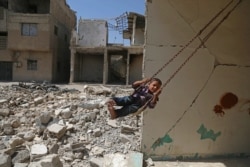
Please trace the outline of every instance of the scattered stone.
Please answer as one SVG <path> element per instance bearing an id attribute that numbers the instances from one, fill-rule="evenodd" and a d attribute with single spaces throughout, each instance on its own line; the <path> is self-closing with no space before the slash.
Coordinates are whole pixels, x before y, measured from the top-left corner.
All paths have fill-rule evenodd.
<path id="1" fill-rule="evenodd" d="M 47 147 L 43 144 L 36 144 L 31 146 L 31 150 L 30 154 L 33 155 L 46 155 L 48 151 Z"/>
<path id="2" fill-rule="evenodd" d="M 11 122 L 11 126 L 14 128 L 17 128 L 21 125 L 20 120 L 16 119 L 15 119 Z"/>
<path id="3" fill-rule="evenodd" d="M 0 116 L 4 116 L 4 117 L 9 115 L 10 114 L 10 110 L 7 108 L 5 109 L 0 109 Z M 0 101 L 0 103 L 1 103 L 1 102 Z M 3 102 L 2 101 L 2 103 L 3 103 Z"/>
<path id="4" fill-rule="evenodd" d="M 58 154 L 59 145 L 56 143 L 54 144 L 50 147 L 49 148 L 49 153 L 52 154 Z"/>
<path id="5" fill-rule="evenodd" d="M 61 112 L 62 117 L 66 119 L 70 118 L 73 112 L 69 109 L 71 108 L 65 108 L 67 109 L 63 109 Z"/>
<path id="6" fill-rule="evenodd" d="M 92 158 L 91 157 L 90 162 L 91 167 L 103 167 L 104 162 L 104 158 Z"/>
<path id="7" fill-rule="evenodd" d="M 4 104 L 5 103 L 9 101 L 6 99 L 0 99 L 0 104 Z"/>
<path id="8" fill-rule="evenodd" d="M 52 118 L 50 112 L 45 112 L 41 114 L 40 119 L 41 123 L 44 124 L 48 124 L 49 122 Z"/>
<path id="9" fill-rule="evenodd" d="M 15 162 L 14 167 L 28 167 L 28 163 L 16 163 Z"/>
<path id="10" fill-rule="evenodd" d="M 4 163 L 4 167 L 44 167 L 53 166 L 78 167 L 84 166 L 88 167 L 97 166 L 104 167 L 104 156 L 108 154 L 118 154 L 125 155 L 130 151 L 140 151 L 140 132 L 136 122 L 138 121 L 135 117 L 126 117 L 119 119 L 111 120 L 105 103 L 111 96 L 116 95 L 123 96 L 132 93 L 133 88 L 131 90 L 116 88 L 106 88 L 103 86 L 87 86 L 89 89 L 84 92 L 67 89 L 62 89 L 46 84 L 33 84 L 21 83 L 21 84 L 3 87 L 0 88 L 2 92 L 0 99 L 0 155 L 7 155 L 8 163 Z M 6 158 L 0 156 L 0 163 Z M 140 119 L 138 125 L 143 125 Z"/>
<path id="11" fill-rule="evenodd" d="M 35 105 L 39 105 L 39 104 L 43 103 L 44 99 L 43 97 L 37 97 L 39 98 L 35 98 L 34 101 Z"/>
<path id="12" fill-rule="evenodd" d="M 18 163 L 24 163 L 29 162 L 30 156 L 29 151 L 25 149 L 26 150 L 22 150 L 18 152 L 16 156 L 12 159 L 12 162 L 13 164 Z"/>
<path id="13" fill-rule="evenodd" d="M 11 167 L 11 157 L 9 155 L 5 154 L 0 154 L 0 167 Z"/>
<path id="14" fill-rule="evenodd" d="M 107 123 L 109 123 L 107 124 L 114 128 L 118 128 L 119 126 L 117 124 L 117 120 L 114 119 L 114 120 L 109 119 Z"/>
<path id="15" fill-rule="evenodd" d="M 28 141 L 32 141 L 35 137 L 35 133 L 31 131 L 27 132 L 26 132 L 23 137 L 24 140 Z"/>
<path id="16" fill-rule="evenodd" d="M 13 137 L 15 138 L 11 138 L 9 141 L 9 145 L 12 149 L 13 148 L 17 146 L 21 145 L 25 142 L 24 141 L 22 138 L 18 137 Z"/>
<path id="17" fill-rule="evenodd" d="M 122 125 L 121 129 L 121 133 L 126 134 L 130 134 L 135 132 L 136 130 L 136 129 L 130 126 L 124 125 Z"/>
<path id="18" fill-rule="evenodd" d="M 93 130 L 93 135 L 96 137 L 100 137 L 102 134 L 101 129 L 99 128 Z"/>
<path id="19" fill-rule="evenodd" d="M 66 130 L 66 126 L 64 126 L 57 124 L 53 124 L 48 127 L 48 131 L 51 132 L 52 136 L 55 136 L 59 139 L 65 134 Z"/>
<path id="20" fill-rule="evenodd" d="M 94 148 L 93 147 L 91 151 L 92 155 L 95 155 L 102 156 L 105 151 L 106 150 L 100 147 L 96 146 Z"/>
<path id="21" fill-rule="evenodd" d="M 63 165 L 57 154 L 51 154 L 41 159 L 40 161 L 36 162 L 31 162 L 28 167 L 63 167 Z"/>

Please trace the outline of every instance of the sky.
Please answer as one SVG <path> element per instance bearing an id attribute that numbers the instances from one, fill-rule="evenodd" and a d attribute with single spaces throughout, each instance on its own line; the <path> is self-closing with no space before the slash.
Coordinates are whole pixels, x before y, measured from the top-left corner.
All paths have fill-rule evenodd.
<path id="1" fill-rule="evenodd" d="M 114 18 L 121 16 L 123 13 L 128 12 L 133 12 L 138 13 L 144 15 L 145 13 L 145 0 L 66 0 L 71 9 L 76 12 L 77 18 L 77 22 L 80 18 L 85 19 L 103 19 L 108 21 L 109 23 L 114 24 Z M 129 41 L 127 40 L 123 40 L 122 38 L 122 34 L 119 33 L 119 31 L 111 30 L 109 32 L 109 43 L 118 43 L 126 45 L 128 45 Z"/>

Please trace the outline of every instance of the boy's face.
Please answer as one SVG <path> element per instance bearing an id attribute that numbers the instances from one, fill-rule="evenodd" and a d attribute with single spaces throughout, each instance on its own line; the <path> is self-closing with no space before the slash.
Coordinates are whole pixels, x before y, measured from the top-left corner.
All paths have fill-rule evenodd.
<path id="1" fill-rule="evenodd" d="M 152 81 L 149 85 L 149 91 L 153 93 L 155 93 L 161 86 L 158 81 Z"/>

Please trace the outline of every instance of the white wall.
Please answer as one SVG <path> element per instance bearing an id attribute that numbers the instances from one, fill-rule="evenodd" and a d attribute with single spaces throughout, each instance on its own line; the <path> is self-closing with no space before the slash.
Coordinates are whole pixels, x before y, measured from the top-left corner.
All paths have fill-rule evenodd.
<path id="1" fill-rule="evenodd" d="M 106 46 L 108 41 L 108 31 L 107 22 L 104 20 L 84 20 L 80 19 L 78 26 L 78 33 L 79 43 L 77 43 L 81 46 L 89 47 Z"/>
<path id="2" fill-rule="evenodd" d="M 245 0 L 235 8 L 228 18 L 223 22 L 204 45 L 183 67 L 166 86 L 161 94 L 159 103 L 154 110 L 147 109 L 143 114 L 142 152 L 147 156 L 156 159 L 198 158 L 224 156 L 224 157 L 250 155 L 250 60 L 250 49 L 249 45 L 250 33 L 250 20 L 248 16 L 250 15 L 250 1 Z M 231 0 L 210 1 L 194 0 L 158 0 L 156 1 L 147 1 L 146 17 L 147 23 L 146 30 L 145 63 L 145 76 L 151 76 L 157 71 L 199 32 L 209 21 L 213 17 Z M 172 62 L 157 76 L 164 82 L 166 82 L 200 43 L 200 40 L 215 26 L 238 1 L 233 1 L 227 10 L 196 40 L 191 44 Z M 214 109 L 215 105 L 217 109 L 221 113 L 215 113 Z"/>

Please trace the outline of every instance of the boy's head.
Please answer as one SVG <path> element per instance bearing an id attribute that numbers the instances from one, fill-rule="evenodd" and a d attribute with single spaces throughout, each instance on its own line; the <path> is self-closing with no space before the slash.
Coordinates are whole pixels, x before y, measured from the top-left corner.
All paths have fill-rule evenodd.
<path id="1" fill-rule="evenodd" d="M 152 78 L 149 83 L 149 91 L 153 93 L 157 91 L 159 88 L 160 90 L 160 88 L 162 85 L 162 81 L 160 79 L 156 78 Z"/>

